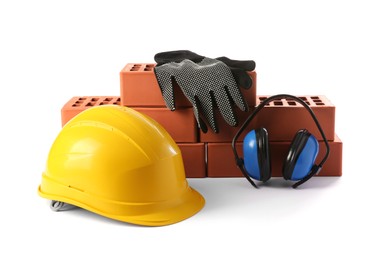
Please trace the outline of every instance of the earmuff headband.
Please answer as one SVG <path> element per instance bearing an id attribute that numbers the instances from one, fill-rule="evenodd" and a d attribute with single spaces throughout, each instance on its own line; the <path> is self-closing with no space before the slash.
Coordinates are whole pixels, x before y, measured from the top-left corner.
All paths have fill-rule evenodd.
<path id="1" fill-rule="evenodd" d="M 244 160 L 238 156 L 236 148 L 236 143 L 238 138 L 253 119 L 257 113 L 269 103 L 275 100 L 287 99 L 291 99 L 299 103 L 309 112 L 319 131 L 324 141 L 326 148 L 326 152 L 321 162 L 317 165 L 313 165 L 308 175 L 304 178 L 293 185 L 292 187 L 296 188 L 308 180 L 315 175 L 319 173 L 323 165 L 327 159 L 329 155 L 330 151 L 329 145 L 326 137 L 320 125 L 320 124 L 313 111 L 303 100 L 295 96 L 287 94 L 281 94 L 277 95 L 271 96 L 260 103 L 246 120 L 237 132 L 234 137 L 232 141 L 232 147 L 236 162 L 237 166 L 239 167 L 243 174 L 250 183 L 256 188 L 259 188 L 253 181 L 250 177 L 244 166 Z"/>

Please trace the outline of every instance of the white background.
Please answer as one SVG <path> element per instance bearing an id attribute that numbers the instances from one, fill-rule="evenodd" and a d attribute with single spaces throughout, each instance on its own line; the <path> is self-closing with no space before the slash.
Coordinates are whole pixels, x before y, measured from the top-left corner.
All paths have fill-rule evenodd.
<path id="1" fill-rule="evenodd" d="M 0 120 L 1 174 L 0 259 L 140 259 L 304 259 L 389 259 L 389 181 L 388 98 L 386 94 L 390 86 L 390 8 L 387 1 L 300 1 L 168 1 L 36 1 L 0 1 Z M 326 95 L 336 107 L 336 131 L 344 143 L 343 174 L 342 178 L 316 178 L 299 190 L 291 190 L 283 180 L 275 179 L 257 191 L 242 179 L 189 179 L 190 185 L 202 193 L 207 202 L 205 208 L 192 218 L 167 227 L 147 228 L 110 220 L 83 210 L 55 213 L 50 210 L 46 201 L 38 196 L 37 189 L 50 147 L 61 128 L 60 109 L 71 97 L 79 95 L 119 95 L 119 72 L 128 62 L 152 62 L 155 52 L 186 49 L 211 57 L 226 56 L 235 59 L 252 59 L 257 62 L 258 94 L 280 93 Z"/>

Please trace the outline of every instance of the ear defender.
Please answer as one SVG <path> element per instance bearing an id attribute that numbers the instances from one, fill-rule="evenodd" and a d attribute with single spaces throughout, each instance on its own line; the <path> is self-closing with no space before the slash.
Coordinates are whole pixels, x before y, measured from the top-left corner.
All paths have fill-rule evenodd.
<path id="1" fill-rule="evenodd" d="M 301 180 L 308 176 L 311 171 L 317 157 L 319 149 L 319 144 L 316 138 L 305 129 L 298 131 L 293 140 L 290 146 L 282 171 L 284 179 L 296 181 Z"/>
<path id="2" fill-rule="evenodd" d="M 244 167 L 247 172 L 251 178 L 264 182 L 269 180 L 271 176 L 270 152 L 269 149 L 268 132 L 264 127 L 259 129 L 251 130 L 245 137 L 243 143 Z"/>
<path id="3" fill-rule="evenodd" d="M 232 142 L 232 148 L 236 164 L 244 176 L 253 187 L 257 188 L 260 186 L 253 181 L 254 180 L 265 182 L 269 180 L 271 176 L 271 164 L 268 131 L 264 128 L 255 129 L 248 132 L 243 141 L 243 159 L 239 156 L 236 148 L 236 144 L 240 136 L 249 125 L 258 112 L 273 101 L 284 99 L 286 102 L 291 100 L 295 101 L 304 107 L 310 115 L 319 131 L 326 149 L 323 158 L 319 161 L 318 165 L 315 164 L 319 149 L 319 143 L 315 137 L 305 129 L 299 130 L 294 137 L 289 148 L 282 170 L 283 179 L 296 181 L 291 187 L 295 189 L 320 172 L 329 155 L 330 151 L 329 144 L 319 122 L 310 106 L 302 99 L 298 97 L 286 94 L 279 94 L 267 98 L 261 101 L 254 111 L 250 114 L 234 136 Z"/>

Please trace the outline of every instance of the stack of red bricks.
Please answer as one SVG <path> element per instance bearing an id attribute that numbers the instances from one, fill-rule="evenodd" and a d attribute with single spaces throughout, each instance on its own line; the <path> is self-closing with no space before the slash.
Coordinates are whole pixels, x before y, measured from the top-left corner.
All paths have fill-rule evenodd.
<path id="1" fill-rule="evenodd" d="M 231 145 L 232 140 L 239 127 L 231 127 L 225 122 L 220 114 L 216 112 L 217 122 L 220 130 L 218 134 L 212 132 L 204 133 L 198 129 L 191 105 L 177 86 L 175 89 L 176 111 L 170 111 L 166 107 L 153 71 L 155 64 L 131 64 L 126 65 L 120 73 L 121 84 L 120 89 L 120 96 L 100 96 L 74 97 L 67 102 L 62 109 L 62 125 L 66 124 L 70 119 L 82 111 L 90 107 L 109 104 L 123 105 L 134 109 L 151 117 L 161 124 L 170 134 L 181 149 L 187 177 L 242 177 L 240 170 L 236 167 Z M 325 151 L 324 141 L 310 115 L 303 106 L 292 100 L 281 100 L 272 102 L 261 110 L 240 137 L 237 148 L 242 157 L 242 140 L 246 133 L 255 128 L 265 127 L 269 132 L 272 169 L 272 176 L 281 176 L 282 168 L 289 146 L 294 136 L 299 129 L 306 128 L 319 140 L 320 145 L 319 160 Z M 335 133 L 335 106 L 324 96 L 318 96 L 300 96 L 312 109 L 316 115 L 328 139 L 331 151 L 328 159 L 320 173 L 323 176 L 342 176 L 342 142 Z M 249 90 L 241 89 L 242 93 L 250 108 L 247 113 L 236 109 L 238 119 L 241 125 L 254 109 L 266 96 L 256 96 L 256 71 L 251 71 L 250 75 L 253 81 L 253 85 Z"/>

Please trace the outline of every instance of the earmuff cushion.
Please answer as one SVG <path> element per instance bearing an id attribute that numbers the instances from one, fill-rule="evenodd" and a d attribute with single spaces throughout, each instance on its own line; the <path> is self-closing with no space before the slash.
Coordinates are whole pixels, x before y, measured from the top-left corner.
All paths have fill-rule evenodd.
<path id="1" fill-rule="evenodd" d="M 300 130 L 295 136 L 291 145 L 283 167 L 283 177 L 287 180 L 300 180 L 308 175 L 315 162 L 319 150 L 319 146 L 318 142 L 314 136 L 310 134 L 307 130 Z"/>
<path id="2" fill-rule="evenodd" d="M 264 128 L 259 128 L 261 129 L 256 129 L 256 137 L 258 144 L 258 159 L 260 171 L 261 173 L 260 180 L 264 182 L 269 180 L 271 177 L 271 168 L 270 157 L 269 142 L 268 133 L 266 129 Z"/>
<path id="3" fill-rule="evenodd" d="M 319 146 L 318 142 L 312 134 L 307 141 L 307 142 L 300 155 L 295 165 L 294 170 L 291 177 L 291 180 L 300 180 L 307 176 L 310 172 L 315 162 L 319 150 Z"/>

